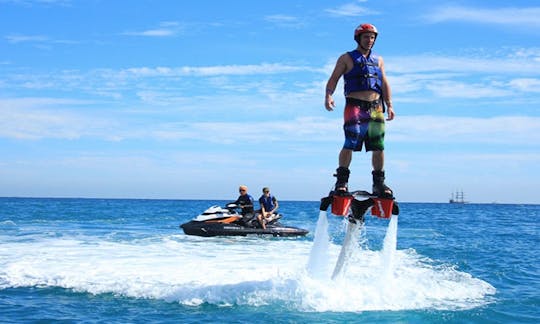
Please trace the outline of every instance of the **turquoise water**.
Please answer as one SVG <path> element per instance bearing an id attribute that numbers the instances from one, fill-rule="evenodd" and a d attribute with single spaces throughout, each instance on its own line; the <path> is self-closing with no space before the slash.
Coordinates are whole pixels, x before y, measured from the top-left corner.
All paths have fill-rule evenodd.
<path id="1" fill-rule="evenodd" d="M 58 320 L 68 322 L 227 322 L 244 323 L 273 322 L 304 323 L 381 322 L 536 323 L 540 321 L 540 265 L 538 258 L 540 205 L 466 205 L 403 203 L 395 234 L 395 247 L 390 270 L 384 241 L 390 232 L 389 221 L 369 217 L 342 276 L 333 280 L 329 279 L 344 239 L 346 223 L 342 218 L 327 215 L 327 244 L 313 245 L 319 217 L 318 202 L 280 202 L 280 210 L 285 215 L 283 223 L 308 229 L 311 233 L 305 238 L 261 238 L 257 237 L 205 238 L 184 235 L 178 227 L 211 205 L 226 201 L 67 199 L 0 198 L 0 323 Z M 319 272 L 316 276 L 308 266 L 310 255 L 316 255 Z"/>

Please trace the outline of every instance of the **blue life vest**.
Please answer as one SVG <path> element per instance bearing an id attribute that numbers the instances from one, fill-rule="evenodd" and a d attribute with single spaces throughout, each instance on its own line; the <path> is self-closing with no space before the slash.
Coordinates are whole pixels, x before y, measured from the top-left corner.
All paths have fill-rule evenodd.
<path id="1" fill-rule="evenodd" d="M 379 66 L 379 56 L 370 52 L 367 58 L 356 50 L 347 53 L 352 59 L 354 64 L 353 68 L 348 72 L 344 74 L 344 94 L 346 96 L 352 92 L 358 91 L 371 90 L 376 92 L 382 95 L 382 72 Z"/>
<path id="2" fill-rule="evenodd" d="M 268 212 L 272 211 L 275 207 L 275 203 L 276 199 L 273 195 L 269 195 L 267 198 L 265 195 L 263 195 L 259 198 L 259 202 L 263 207 L 264 205 L 265 210 Z"/>

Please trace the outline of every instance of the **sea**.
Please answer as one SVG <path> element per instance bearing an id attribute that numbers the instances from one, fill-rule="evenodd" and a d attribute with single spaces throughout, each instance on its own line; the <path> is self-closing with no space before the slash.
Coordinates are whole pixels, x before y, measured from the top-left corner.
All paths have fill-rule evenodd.
<path id="1" fill-rule="evenodd" d="M 319 201 L 279 201 L 283 224 L 307 229 L 311 232 L 305 237 L 201 237 L 185 235 L 179 227 L 212 205 L 223 205 L 228 201 L 46 198 L 0 198 L 0 323 L 540 323 L 540 280 L 539 237 L 540 205 L 412 203 L 400 203 L 400 215 L 387 220 L 366 215 L 365 223 L 353 233 L 340 270 L 335 275 L 336 263 L 344 244 L 349 223 L 346 218 L 319 211 Z"/>

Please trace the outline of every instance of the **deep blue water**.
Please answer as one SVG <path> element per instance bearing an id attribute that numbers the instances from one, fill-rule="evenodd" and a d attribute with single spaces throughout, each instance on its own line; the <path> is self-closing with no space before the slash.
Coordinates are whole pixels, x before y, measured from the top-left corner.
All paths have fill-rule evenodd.
<path id="1" fill-rule="evenodd" d="M 313 278 L 306 267 L 319 217 L 318 202 L 280 202 L 280 210 L 284 215 L 283 224 L 307 228 L 311 233 L 305 238 L 261 238 L 257 237 L 203 238 L 184 235 L 178 227 L 211 205 L 221 205 L 226 201 L 66 199 L 0 198 L 0 323 L 56 320 L 68 322 L 217 322 L 256 323 L 260 322 L 315 323 L 370 322 L 540 323 L 540 263 L 538 258 L 540 205 L 437 204 L 402 203 L 397 230 L 397 247 L 391 281 L 378 282 L 379 267 L 384 266 L 380 255 L 389 221 L 368 217 L 359 249 L 345 275 L 337 281 Z M 328 215 L 330 247 L 327 263 L 331 269 L 344 238 L 344 219 Z"/>

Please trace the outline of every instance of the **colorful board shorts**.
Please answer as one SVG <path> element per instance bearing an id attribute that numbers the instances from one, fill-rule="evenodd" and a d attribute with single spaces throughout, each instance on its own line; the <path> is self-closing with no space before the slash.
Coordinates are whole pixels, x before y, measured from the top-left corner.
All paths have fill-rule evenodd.
<path id="1" fill-rule="evenodd" d="M 366 151 L 384 151 L 385 120 L 384 113 L 380 101 L 372 102 L 350 98 L 346 98 L 346 105 L 344 111 L 344 127 L 345 141 L 343 148 L 361 152 L 364 142 Z"/>

